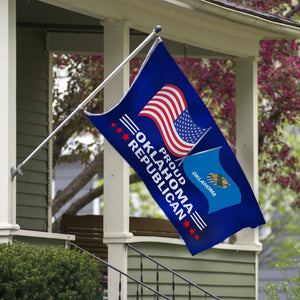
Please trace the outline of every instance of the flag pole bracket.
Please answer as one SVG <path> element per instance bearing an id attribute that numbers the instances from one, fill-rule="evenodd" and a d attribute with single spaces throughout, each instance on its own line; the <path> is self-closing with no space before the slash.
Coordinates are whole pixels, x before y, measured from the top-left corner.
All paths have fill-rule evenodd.
<path id="1" fill-rule="evenodd" d="M 11 177 L 12 181 L 13 179 L 17 174 L 22 175 L 23 175 L 23 172 L 21 168 L 19 167 L 16 168 L 12 167 L 11 168 Z"/>

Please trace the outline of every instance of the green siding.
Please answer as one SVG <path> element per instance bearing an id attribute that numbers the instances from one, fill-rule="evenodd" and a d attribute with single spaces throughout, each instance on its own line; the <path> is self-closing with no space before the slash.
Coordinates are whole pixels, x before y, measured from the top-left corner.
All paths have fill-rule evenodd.
<path id="1" fill-rule="evenodd" d="M 45 48 L 45 32 L 40 29 L 19 27 L 17 33 L 17 135 L 17 156 L 18 164 L 24 160 L 44 139 L 48 134 L 49 125 L 48 74 L 48 54 Z M 23 176 L 17 176 L 17 222 L 23 229 L 32 230 L 47 231 L 48 219 L 49 169 L 48 160 L 49 154 L 47 145 L 34 156 L 23 168 Z"/>
<path id="2" fill-rule="evenodd" d="M 66 245 L 66 241 L 61 239 L 55 239 L 36 237 L 18 236 L 14 236 L 13 242 L 14 241 L 22 242 L 24 243 L 28 243 L 28 244 L 43 248 L 46 247 L 51 247 L 49 246 L 56 248 L 61 247 Z"/>
<path id="3" fill-rule="evenodd" d="M 163 264 L 168 267 L 222 299 L 243 300 L 251 300 L 255 299 L 255 252 L 217 249 L 210 249 L 192 257 L 185 246 L 180 245 L 153 243 L 137 243 L 132 245 Z M 143 280 L 152 287 L 156 288 L 156 266 L 152 263 L 143 258 Z M 141 279 L 140 270 L 141 260 L 139 255 L 129 248 L 128 258 L 129 256 L 128 266 L 129 274 L 136 278 Z M 163 293 L 172 298 L 172 276 L 165 271 L 159 271 L 159 290 Z M 175 279 L 175 291 L 176 299 L 188 299 L 189 288 L 181 279 Z M 128 289 L 129 299 L 135 299 L 136 291 L 136 285 L 128 280 Z M 191 288 L 193 299 L 205 299 L 203 293 Z M 143 290 L 146 299 L 153 299 L 153 293 Z M 208 297 L 207 299 L 213 299 Z"/>

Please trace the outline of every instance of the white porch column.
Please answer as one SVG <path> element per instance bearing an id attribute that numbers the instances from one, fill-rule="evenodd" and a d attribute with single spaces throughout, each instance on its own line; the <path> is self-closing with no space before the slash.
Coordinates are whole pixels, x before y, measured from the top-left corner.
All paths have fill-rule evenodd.
<path id="1" fill-rule="evenodd" d="M 236 141 L 237 157 L 242 168 L 258 200 L 258 103 L 257 68 L 257 57 L 247 59 L 241 59 L 237 61 L 236 80 Z M 258 229 L 246 228 L 237 233 L 237 244 L 259 245 L 259 238 Z M 255 272 L 256 276 L 255 281 L 255 299 L 258 299 L 258 256 L 256 253 L 256 268 Z"/>
<path id="2" fill-rule="evenodd" d="M 257 62 L 256 58 L 250 58 L 248 59 L 240 59 L 237 61 L 236 80 L 236 141 L 237 157 L 242 168 L 258 200 L 258 103 L 257 94 L 258 90 L 257 81 Z M 247 228 L 239 232 L 237 236 L 239 243 L 258 243 L 258 232 L 259 231 Z"/>
<path id="3" fill-rule="evenodd" d="M 1 40 L 0 45 L 0 104 L 0 123 L 2 143 L 0 149 L 0 242 L 6 242 L 11 241 L 11 231 L 20 228 L 16 224 L 16 180 L 11 181 L 10 167 L 16 167 L 16 4 L 15 0 L 0 0 L 0 36 Z"/>
<path id="4" fill-rule="evenodd" d="M 126 238 L 133 236 L 129 232 L 129 166 L 107 141 L 105 142 L 104 153 L 104 241 L 108 246 L 108 263 L 127 273 L 127 250 L 125 244 Z M 105 77 L 122 61 L 129 55 L 129 28 L 123 24 L 108 21 L 104 23 L 104 73 Z M 104 108 L 106 112 L 119 101 L 127 90 L 129 86 L 129 66 L 126 66 L 104 89 Z M 108 295 L 109 299 L 118 299 L 119 291 L 119 275 L 116 271 L 108 270 Z M 122 299 L 127 299 L 127 280 L 122 275 Z"/>

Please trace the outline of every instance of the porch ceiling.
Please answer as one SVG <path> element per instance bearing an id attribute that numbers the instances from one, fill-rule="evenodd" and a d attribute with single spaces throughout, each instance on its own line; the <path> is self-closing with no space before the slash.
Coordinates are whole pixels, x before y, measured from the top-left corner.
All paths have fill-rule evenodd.
<path id="1" fill-rule="evenodd" d="M 99 27 L 99 19 L 78 13 L 71 10 L 67 10 L 60 7 L 43 3 L 37 0 L 17 0 L 17 20 L 18 24 L 24 25 L 23 24 L 35 26 L 39 25 L 54 29 L 57 28 L 71 28 L 73 25 L 73 29 L 80 28 L 85 28 L 90 29 Z"/>
<path id="2" fill-rule="evenodd" d="M 65 9 L 59 6 L 53 5 L 36 0 L 17 0 L 17 25 L 23 27 L 33 27 L 44 28 L 48 33 L 48 50 L 55 51 L 60 51 L 82 53 L 103 53 L 103 27 L 100 23 L 106 19 L 102 16 L 93 14 L 93 16 L 83 14 L 83 11 L 77 12 L 78 10 Z M 164 38 L 164 42 L 170 52 L 174 56 L 182 56 L 186 55 L 196 57 L 223 58 L 229 58 L 233 56 L 223 53 L 189 45 L 188 46 L 182 42 L 177 42 Z M 130 47 L 132 52 L 145 38 L 156 24 L 154 22 L 152 28 L 144 32 L 133 29 L 131 29 Z M 139 53 L 146 54 L 150 46 L 147 46 Z M 77 41 L 83 41 L 80 43 Z"/>
<path id="3" fill-rule="evenodd" d="M 218 52 L 241 57 L 249 57 L 258 55 L 258 41 L 262 39 L 281 38 L 300 38 L 300 28 L 290 24 L 286 24 L 267 18 L 262 14 L 257 16 L 246 11 L 240 11 L 233 8 L 220 5 L 219 1 L 193 0 L 90 0 L 42 0 L 40 1 L 57 6 L 101 20 L 110 20 L 127 23 L 131 28 L 148 33 L 159 23 L 162 27 L 161 36 L 170 40 L 205 49 Z"/>

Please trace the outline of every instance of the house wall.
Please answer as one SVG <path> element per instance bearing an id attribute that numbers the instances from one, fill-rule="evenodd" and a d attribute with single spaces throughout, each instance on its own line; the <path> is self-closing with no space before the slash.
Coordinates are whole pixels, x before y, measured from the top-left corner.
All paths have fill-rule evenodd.
<path id="1" fill-rule="evenodd" d="M 133 246 L 168 267 L 222 299 L 231 299 L 246 300 L 255 299 L 255 267 L 256 253 L 252 251 L 242 251 L 212 248 L 192 257 L 184 245 L 180 245 L 159 243 L 134 243 Z M 129 274 L 139 279 L 140 277 L 140 268 L 141 260 L 139 255 L 128 248 L 128 268 Z M 143 259 L 143 281 L 153 287 L 156 287 L 156 265 Z M 167 283 L 172 283 L 172 276 L 162 271 L 159 276 L 160 290 L 163 293 L 172 298 L 172 285 Z M 176 299 L 187 299 L 189 290 L 187 285 L 184 286 L 180 280 L 176 279 L 175 284 Z M 128 299 L 135 299 L 136 293 L 136 284 L 128 281 Z M 203 293 L 196 292 L 194 288 L 191 289 L 193 299 L 205 299 Z M 153 295 L 143 288 L 144 299 L 153 299 Z M 206 299 L 213 299 L 209 297 Z"/>
<path id="2" fill-rule="evenodd" d="M 48 134 L 49 125 L 48 86 L 49 65 L 48 54 L 46 50 L 46 37 L 45 33 L 42 29 L 18 27 L 17 32 L 17 139 L 17 158 L 18 164 L 24 160 L 43 140 Z M 31 161 L 23 167 L 24 176 L 17 176 L 17 223 L 22 229 L 44 231 L 48 231 L 48 206 L 49 184 L 49 168 L 48 164 L 49 150 L 49 146 L 47 145 L 35 155 Z"/>

